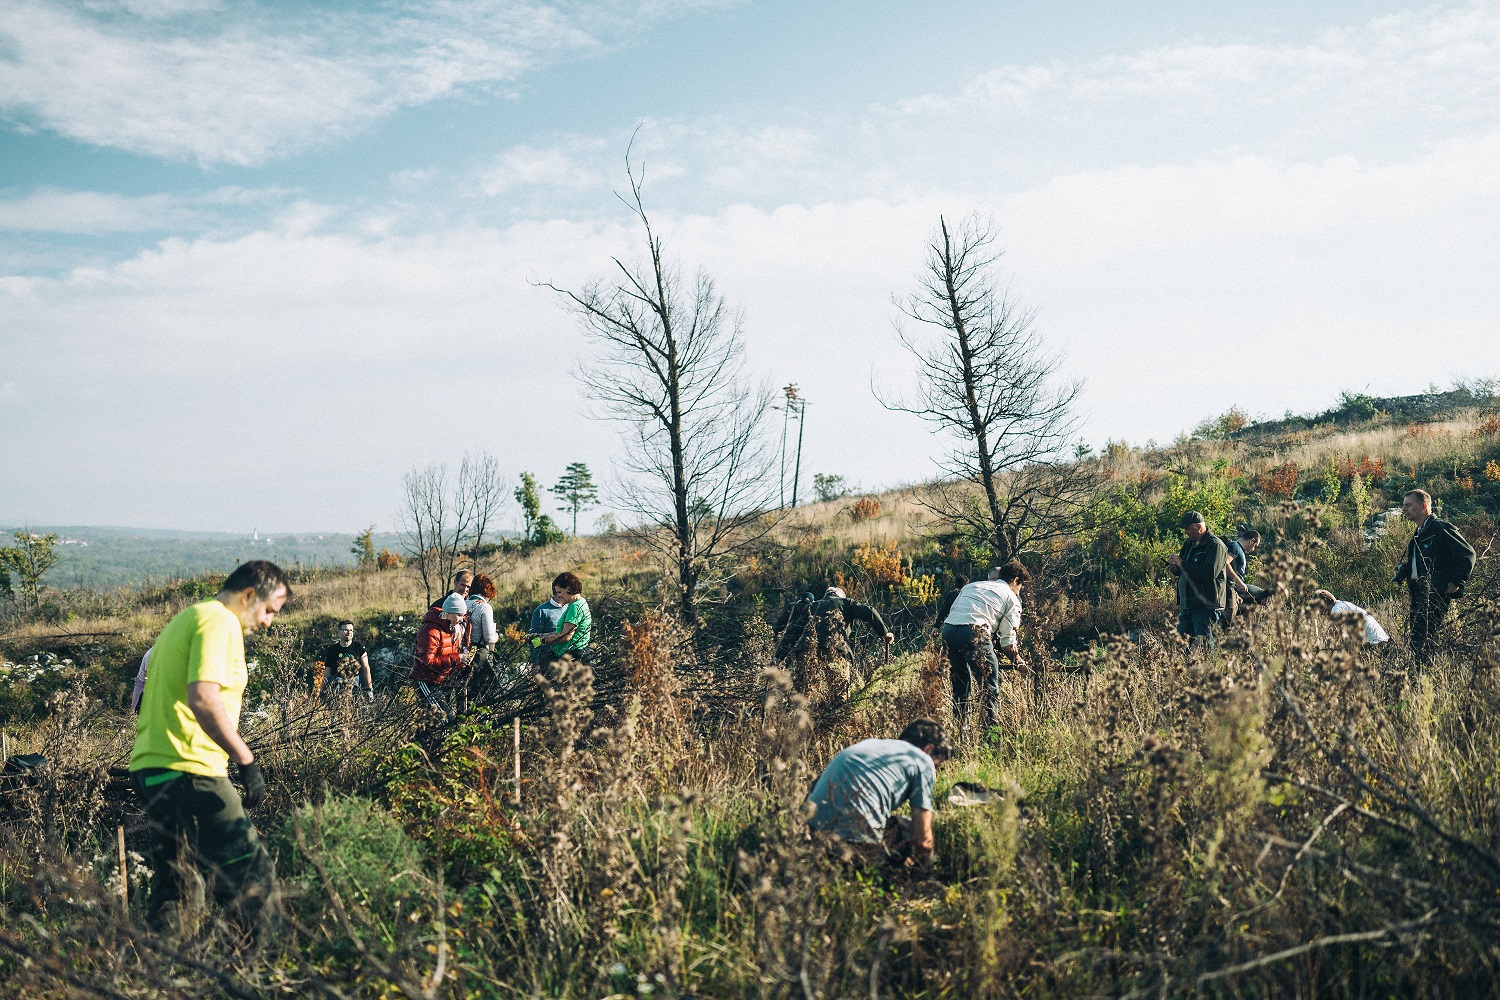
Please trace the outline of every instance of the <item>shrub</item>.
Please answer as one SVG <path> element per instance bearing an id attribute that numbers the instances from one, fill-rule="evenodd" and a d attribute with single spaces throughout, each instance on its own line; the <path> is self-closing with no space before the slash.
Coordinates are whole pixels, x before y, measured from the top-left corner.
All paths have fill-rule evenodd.
<path id="1" fill-rule="evenodd" d="M 295 809 L 267 839 L 282 878 L 300 890 L 301 908 L 313 913 L 329 905 L 326 888 L 308 859 L 315 857 L 344 901 L 381 913 L 393 912 L 398 901 L 418 893 L 427 867 L 421 848 L 393 815 L 366 799 L 354 796 L 335 796 L 319 804 L 305 804 Z"/>
<path id="2" fill-rule="evenodd" d="M 857 522 L 874 518 L 879 515 L 881 508 L 880 500 L 872 497 L 860 497 L 848 509 L 851 519 Z"/>
<path id="3" fill-rule="evenodd" d="M 897 589 L 910 605 L 925 606 L 935 603 L 940 595 L 940 587 L 935 576 L 930 575 L 907 577 L 901 581 Z"/>
<path id="4" fill-rule="evenodd" d="M 905 569 L 902 554 L 897 544 L 893 542 L 883 547 L 870 544 L 858 546 L 851 560 L 855 567 L 861 570 L 869 582 L 876 585 L 898 585 L 905 575 Z"/>
<path id="5" fill-rule="evenodd" d="M 1237 405 L 1218 417 L 1199 423 L 1192 435 L 1197 438 L 1215 440 L 1226 440 L 1249 425 L 1250 419 Z"/>
<path id="6" fill-rule="evenodd" d="M 1279 468 L 1263 471 L 1259 478 L 1259 488 L 1266 496 L 1279 499 L 1290 499 L 1296 491 L 1299 471 L 1295 463 L 1287 461 Z"/>

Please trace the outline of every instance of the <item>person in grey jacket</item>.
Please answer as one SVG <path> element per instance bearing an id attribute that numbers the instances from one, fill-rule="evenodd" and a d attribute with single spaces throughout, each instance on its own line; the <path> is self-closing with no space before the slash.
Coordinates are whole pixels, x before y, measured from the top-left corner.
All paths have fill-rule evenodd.
<path id="1" fill-rule="evenodd" d="M 1475 567 L 1476 552 L 1451 523 L 1432 515 L 1432 497 L 1425 491 L 1416 488 L 1404 496 L 1402 506 L 1404 516 L 1418 525 L 1393 579 L 1407 584 L 1410 598 L 1410 639 L 1413 651 L 1420 664 L 1430 659 L 1433 636 L 1446 617 L 1452 600 L 1462 595 L 1464 585 Z"/>
<path id="2" fill-rule="evenodd" d="M 1221 540 L 1208 529 L 1201 512 L 1188 510 L 1181 518 L 1180 527 L 1185 531 L 1187 538 L 1180 551 L 1168 558 L 1168 569 L 1178 580 L 1179 619 L 1177 629 L 1180 634 L 1193 639 L 1211 638 L 1213 626 L 1219 622 L 1225 605 L 1227 580 L 1227 549 Z"/>

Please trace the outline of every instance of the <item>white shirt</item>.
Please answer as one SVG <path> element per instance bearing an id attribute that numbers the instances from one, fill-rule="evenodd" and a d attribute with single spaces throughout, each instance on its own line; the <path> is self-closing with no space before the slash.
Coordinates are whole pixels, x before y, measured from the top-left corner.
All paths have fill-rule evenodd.
<path id="1" fill-rule="evenodd" d="M 492 609 L 487 601 L 480 597 L 470 596 L 467 601 L 472 626 L 471 641 L 473 645 L 484 647 L 494 644 L 499 640 Z"/>
<path id="2" fill-rule="evenodd" d="M 133 689 L 131 704 L 131 711 L 138 711 L 142 697 L 148 673 L 149 663 L 154 646 L 143 655 Z"/>
<path id="3" fill-rule="evenodd" d="M 956 597 L 944 624 L 977 626 L 982 625 L 988 627 L 996 646 L 1008 648 L 1016 645 L 1016 635 L 1021 619 L 1021 600 L 1004 581 L 976 581 L 966 585 Z"/>
<path id="4" fill-rule="evenodd" d="M 1337 601 L 1331 607 L 1330 614 L 1334 616 L 1345 613 L 1356 613 L 1363 616 L 1365 631 L 1365 640 L 1367 644 L 1376 644 L 1388 641 L 1389 636 L 1375 618 L 1362 608 L 1348 601 Z"/>

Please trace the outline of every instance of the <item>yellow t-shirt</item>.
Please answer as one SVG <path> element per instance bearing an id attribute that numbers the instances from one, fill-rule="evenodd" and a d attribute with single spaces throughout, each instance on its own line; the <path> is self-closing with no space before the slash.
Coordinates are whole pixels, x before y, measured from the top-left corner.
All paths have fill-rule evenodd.
<path id="1" fill-rule="evenodd" d="M 187 684 L 203 681 L 219 683 L 222 702 L 231 722 L 237 727 L 247 677 L 243 629 L 237 616 L 215 598 L 191 606 L 174 617 L 157 639 L 152 652 L 129 769 L 164 768 L 200 775 L 228 777 L 228 755 L 202 729 L 187 703 Z"/>

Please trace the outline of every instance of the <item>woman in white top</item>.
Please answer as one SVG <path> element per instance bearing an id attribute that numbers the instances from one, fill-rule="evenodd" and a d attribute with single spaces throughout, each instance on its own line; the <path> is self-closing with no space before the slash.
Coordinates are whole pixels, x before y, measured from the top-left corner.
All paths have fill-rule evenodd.
<path id="1" fill-rule="evenodd" d="M 469 610 L 471 623 L 470 641 L 472 646 L 492 651 L 497 643 L 498 636 L 492 607 L 488 601 L 497 593 L 494 583 L 487 575 L 479 575 L 473 581 L 466 602 Z"/>

